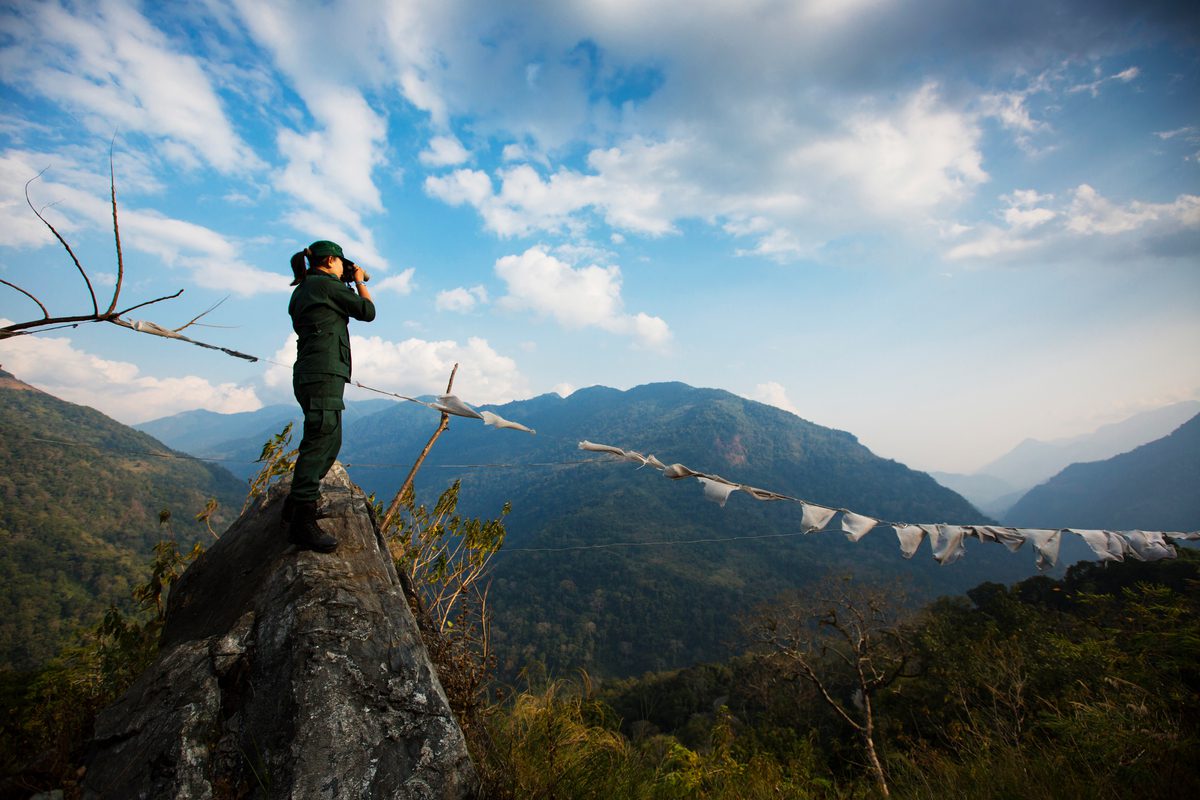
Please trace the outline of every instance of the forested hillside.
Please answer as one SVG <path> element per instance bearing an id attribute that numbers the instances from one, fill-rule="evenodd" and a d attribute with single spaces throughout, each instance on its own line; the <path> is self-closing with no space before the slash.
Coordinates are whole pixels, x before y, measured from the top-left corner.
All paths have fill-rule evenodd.
<path id="1" fill-rule="evenodd" d="M 109 603 L 129 603 L 131 583 L 142 579 L 159 539 L 175 535 L 183 545 L 211 538 L 205 526 L 194 518 L 214 497 L 219 504 L 211 525 L 219 533 L 238 514 L 246 486 L 221 468 L 178 456 L 153 438 L 133 430 L 92 409 L 64 402 L 23 383 L 6 372 L 0 372 L 0 460 L 4 465 L 0 489 L 0 669 L 26 669 L 42 663 L 74 636 L 76 626 L 95 624 Z"/>
<path id="2" fill-rule="evenodd" d="M 827 595 L 782 597 L 748 610 L 737 634 L 745 650 L 738 658 L 604 685 L 567 681 L 531 687 L 494 718 L 494 755 L 515 796 L 702 798 L 843 798 L 881 796 L 881 781 L 896 798 L 1063 800 L 1105 797 L 1143 800 L 1194 797 L 1200 790 L 1200 774 L 1192 754 L 1200 741 L 1200 582 L 1200 556 L 1183 551 L 1176 561 L 1077 564 L 1060 580 L 1037 576 L 1010 587 L 989 583 L 907 615 L 885 588 L 849 583 L 833 592 L 863 616 L 854 624 L 848 615 L 835 618 Z M 879 776 L 868 766 L 862 729 L 866 707 L 854 665 L 885 676 L 871 691 L 871 739 L 879 755 Z M 810 640 L 833 623 L 870 633 L 860 661 L 845 639 Z M 794 651 L 770 646 L 771 636 L 796 631 Z M 828 700 L 802 672 L 801 657 L 828 692 Z"/>

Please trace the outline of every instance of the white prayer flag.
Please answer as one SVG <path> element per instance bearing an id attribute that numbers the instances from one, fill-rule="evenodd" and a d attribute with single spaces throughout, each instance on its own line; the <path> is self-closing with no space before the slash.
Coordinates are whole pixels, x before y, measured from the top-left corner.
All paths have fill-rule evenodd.
<path id="1" fill-rule="evenodd" d="M 469 418 L 480 419 L 484 419 L 482 415 L 454 395 L 447 394 L 439 396 L 437 402 L 433 403 L 432 407 L 437 410 L 449 414 Z"/>
<path id="2" fill-rule="evenodd" d="M 1015 552 L 1021 548 L 1025 541 L 1025 537 L 1021 535 L 1017 529 L 1009 527 L 989 526 L 973 526 L 974 534 L 982 541 L 998 542 L 1002 544 L 1011 552 Z"/>
<path id="3" fill-rule="evenodd" d="M 892 526 L 900 542 L 902 556 L 907 559 L 912 559 L 926 535 L 925 530 L 920 526 L 900 523 Z"/>
<path id="4" fill-rule="evenodd" d="M 805 534 L 823 530 L 838 510 L 802 502 L 802 517 L 801 526 Z"/>
<path id="5" fill-rule="evenodd" d="M 730 494 L 738 489 L 737 485 L 704 476 L 697 476 L 697 480 L 703 485 L 705 499 L 715 502 L 721 507 L 724 507 Z"/>
<path id="6" fill-rule="evenodd" d="M 962 526 L 942 525 L 938 524 L 935 528 L 931 541 L 934 559 L 944 566 L 956 562 L 965 552 L 965 547 L 963 541 L 967 532 Z"/>
<path id="7" fill-rule="evenodd" d="M 841 527 L 847 538 L 852 542 L 856 542 L 879 523 L 877 520 L 849 511 L 843 513 L 841 521 Z"/>
<path id="8" fill-rule="evenodd" d="M 490 411 L 485 410 L 479 413 L 485 425 L 501 428 L 512 429 L 535 434 L 535 431 L 521 424 L 507 420 Z"/>
<path id="9" fill-rule="evenodd" d="M 1101 561 L 1113 561 L 1122 562 L 1129 546 L 1125 539 L 1112 531 L 1088 529 L 1068 529 L 1073 533 L 1081 537 Z"/>
<path id="10" fill-rule="evenodd" d="M 1059 529 L 1018 529 L 1019 533 L 1034 544 L 1037 555 L 1037 569 L 1043 570 L 1055 567 L 1060 549 L 1061 538 Z"/>
<path id="11" fill-rule="evenodd" d="M 1135 530 L 1122 533 L 1131 548 L 1131 555 L 1140 560 L 1147 561 L 1177 558 L 1177 553 L 1175 547 L 1165 541 L 1164 536 L 1161 532 Z"/>
<path id="12" fill-rule="evenodd" d="M 676 463 L 663 468 L 663 475 L 674 480 L 689 477 L 699 477 L 701 473 L 696 472 L 681 464 Z"/>

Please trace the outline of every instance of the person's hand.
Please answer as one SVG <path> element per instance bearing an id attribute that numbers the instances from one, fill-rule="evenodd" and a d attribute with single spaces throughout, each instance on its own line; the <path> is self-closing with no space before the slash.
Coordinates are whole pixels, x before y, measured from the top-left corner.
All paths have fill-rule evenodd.
<path id="1" fill-rule="evenodd" d="M 351 271 L 351 277 L 355 283 L 360 283 L 364 282 L 364 272 L 361 267 L 351 262 L 350 264 L 346 265 Z"/>

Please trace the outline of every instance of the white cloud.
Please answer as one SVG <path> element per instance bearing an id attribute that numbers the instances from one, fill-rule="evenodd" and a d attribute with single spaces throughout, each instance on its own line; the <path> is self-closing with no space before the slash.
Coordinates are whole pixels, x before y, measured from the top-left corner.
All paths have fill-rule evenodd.
<path id="1" fill-rule="evenodd" d="M 438 310 L 466 313 L 474 310 L 476 306 L 488 302 L 488 295 L 485 287 L 478 285 L 470 288 L 460 287 L 439 292 L 436 296 L 435 305 Z"/>
<path id="2" fill-rule="evenodd" d="M 1097 97 L 1105 84 L 1112 82 L 1129 83 L 1137 79 L 1142 72 L 1135 65 L 1115 74 L 1099 78 L 1095 81 L 1071 86 L 1066 90 L 1070 93 L 1088 92 L 1093 97 Z"/>
<path id="3" fill-rule="evenodd" d="M 982 166 L 981 133 L 971 113 L 950 108 L 941 99 L 937 87 L 929 83 L 893 107 L 856 108 L 825 135 L 817 136 L 797 121 L 767 117 L 758 123 L 754 141 L 732 151 L 725 136 L 720 142 L 692 135 L 656 140 L 635 136 L 589 153 L 586 172 L 562 167 L 544 175 L 530 164 L 509 164 L 492 174 L 463 168 L 448 175 L 427 177 L 426 193 L 449 204 L 474 206 L 487 228 L 502 236 L 525 236 L 537 232 L 578 234 L 599 218 L 620 236 L 625 232 L 657 237 L 676 233 L 680 221 L 693 218 L 722 225 L 727 231 L 756 240 L 750 251 L 779 257 L 810 256 L 828 239 L 862 227 L 866 211 L 876 220 L 924 220 L 934 209 L 964 201 L 988 177 Z"/>
<path id="4" fill-rule="evenodd" d="M 42 335 L 30 335 L 0 341 L 0 355 L 5 369 L 24 381 L 64 400 L 93 407 L 121 422 L 132 424 L 197 408 L 226 413 L 256 410 L 262 406 L 253 388 L 230 383 L 215 384 L 194 375 L 163 378 L 145 375 L 132 363 L 105 359 L 76 348 L 69 339 Z M 172 343 L 165 346 L 192 347 L 181 343 Z"/>
<path id="5" fill-rule="evenodd" d="M 141 132 L 160 140 L 161 152 L 186 169 L 206 164 L 226 173 L 260 169 L 263 163 L 233 129 L 201 61 L 186 52 L 186 42 L 168 39 L 130 4 L 107 0 L 78 10 L 53 2 L 22 4 L 19 13 L 6 17 L 7 42 L 2 64 L 9 79 L 77 112 L 77 118 L 94 133 L 109 138 L 116 127 L 126 133 Z"/>
<path id="6" fill-rule="evenodd" d="M 202 225 L 168 217 L 155 211 L 120 206 L 120 223 L 123 251 L 146 253 L 170 267 L 183 268 L 191 281 L 200 286 L 223 290 L 241 296 L 288 291 L 289 278 L 281 274 L 258 269 L 240 258 L 242 248 L 238 242 Z M 75 165 L 66 162 L 62 171 L 57 167 L 29 187 L 36 205 L 52 204 L 44 213 L 69 242 L 71 232 L 83 229 L 112 231 L 112 209 L 109 198 L 92 192 L 94 177 L 81 173 Z M 59 246 L 53 236 L 28 208 L 24 195 L 24 183 L 39 172 L 33 166 L 48 157 L 23 151 L 8 151 L 0 155 L 0 224 L 4 225 L 6 246 Z M 60 175 L 71 184 L 55 180 Z"/>
<path id="7" fill-rule="evenodd" d="M 551 391 L 558 394 L 565 399 L 576 391 L 577 387 L 569 383 L 563 383 L 555 384 Z"/>
<path id="8" fill-rule="evenodd" d="M 1105 198 L 1090 185 L 1082 184 L 1069 194 L 1069 200 L 1057 203 L 1057 208 L 1048 207 L 1056 201 L 1053 195 L 1043 195 L 1031 190 L 1017 191 L 1001 198 L 1007 207 L 1001 214 L 1006 226 L 985 225 L 971 232 L 973 236 L 952 247 L 945 256 L 950 260 L 986 260 L 1011 257 L 1016 254 L 1042 248 L 1064 248 L 1064 252 L 1075 252 L 1082 242 L 1098 238 L 1111 239 L 1120 237 L 1131 246 L 1146 249 L 1154 239 L 1200 228 L 1200 195 L 1179 195 L 1173 202 L 1155 203 L 1134 200 L 1122 205 Z M 1108 248 L 1111 258 L 1126 259 L 1128 250 Z"/>
<path id="9" fill-rule="evenodd" d="M 376 389 L 412 397 L 443 393 L 454 363 L 460 364 L 455 380 L 455 393 L 470 404 L 502 403 L 529 396 L 528 384 L 512 358 L 497 353 L 484 338 L 470 337 L 465 344 L 450 340 L 434 341 L 412 338 L 396 342 L 373 336 L 351 335 L 351 344 L 354 360 L 354 380 Z M 275 387 L 291 386 L 291 367 L 280 365 L 294 362 L 296 337 L 293 333 L 271 359 L 277 363 L 266 372 L 266 384 Z"/>
<path id="10" fill-rule="evenodd" d="M 376 282 L 372 288 L 376 292 L 391 292 L 403 296 L 407 296 L 411 294 L 414 288 L 414 282 L 415 268 L 404 269 L 400 274 L 386 277 Z"/>
<path id="11" fill-rule="evenodd" d="M 272 54 L 276 65 L 303 101 L 312 124 L 300 119 L 278 129 L 275 142 L 287 165 L 276 175 L 276 188 L 292 197 L 299 207 L 285 218 L 310 236 L 333 227 L 345 232 L 337 241 L 354 242 L 358 259 L 387 265 L 374 244 L 373 237 L 363 217 L 383 210 L 381 195 L 372 174 L 386 162 L 387 119 L 374 109 L 357 83 L 378 66 L 378 52 L 362 45 L 363 29 L 373 30 L 378 10 L 367 7 L 324 6 L 305 9 L 248 0 L 235 0 L 241 18 L 256 40 Z"/>
<path id="12" fill-rule="evenodd" d="M 436 136 L 430 140 L 428 148 L 419 154 L 419 159 L 422 164 L 431 167 L 441 167 L 458 165 L 468 160 L 471 155 L 455 136 Z"/>
<path id="13" fill-rule="evenodd" d="M 528 310 L 540 315 L 550 317 L 567 329 L 594 327 L 614 333 L 629 335 L 642 345 L 658 349 L 665 347 L 671 338 L 669 327 L 662 319 L 642 313 L 632 315 L 624 313 L 621 295 L 621 272 L 619 267 L 591 265 L 575 268 L 551 255 L 542 247 L 532 247 L 522 254 L 502 257 L 495 263 L 495 272 L 506 284 L 507 294 L 498 300 L 501 306 L 513 310 Z"/>
<path id="14" fill-rule="evenodd" d="M 1200 227 L 1200 195 L 1181 195 L 1173 203 L 1149 203 L 1134 201 L 1122 207 L 1104 198 L 1089 185 L 1083 184 L 1076 189 L 1068 213 L 1067 229 L 1075 233 L 1111 235 L 1136 230 L 1152 223 L 1162 222 L 1183 227 Z"/>
<path id="15" fill-rule="evenodd" d="M 840 135 L 802 148 L 797 157 L 830 177 L 848 179 L 863 203 L 880 215 L 887 215 L 890 208 L 931 209 L 945 202 L 965 199 L 973 188 L 989 178 L 982 167 L 982 154 L 979 148 L 980 131 L 968 115 L 945 107 L 939 102 L 937 86 L 928 83 L 917 92 L 897 111 L 884 114 L 871 112 L 852 115 Z"/>
<path id="16" fill-rule="evenodd" d="M 799 415 L 800 412 L 788 396 L 785 388 L 779 383 L 774 381 L 755 385 L 754 391 L 748 395 L 748 399 L 754 400 Z"/>

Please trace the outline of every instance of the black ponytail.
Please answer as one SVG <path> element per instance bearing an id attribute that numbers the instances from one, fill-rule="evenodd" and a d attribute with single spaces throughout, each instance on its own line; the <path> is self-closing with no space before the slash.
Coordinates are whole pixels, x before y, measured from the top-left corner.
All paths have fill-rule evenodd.
<path id="1" fill-rule="evenodd" d="M 303 282 L 306 275 L 306 266 L 305 259 L 309 252 L 307 248 L 304 250 L 296 253 L 291 257 L 290 264 L 294 275 L 294 279 L 290 286 L 296 286 Z"/>

